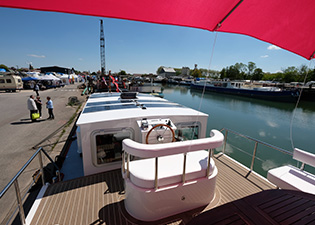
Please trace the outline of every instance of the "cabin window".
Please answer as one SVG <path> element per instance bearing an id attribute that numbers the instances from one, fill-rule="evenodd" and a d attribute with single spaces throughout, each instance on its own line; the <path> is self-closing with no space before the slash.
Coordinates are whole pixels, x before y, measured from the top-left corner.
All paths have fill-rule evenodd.
<path id="1" fill-rule="evenodd" d="M 10 79 L 6 79 L 7 84 L 8 83 L 12 83 L 12 80 Z"/>
<path id="2" fill-rule="evenodd" d="M 4 79 L 0 79 L 0 83 L 5 83 L 5 80 Z"/>
<path id="3" fill-rule="evenodd" d="M 100 165 L 117 161 L 120 161 L 122 158 L 122 143 L 123 139 L 127 138 L 131 138 L 131 133 L 127 131 L 117 131 L 119 132 L 111 133 L 99 133 L 95 135 L 96 157 L 96 165 Z"/>
<path id="4" fill-rule="evenodd" d="M 182 141 L 189 140 L 198 139 L 199 137 L 199 132 L 200 128 L 199 123 L 194 123 L 192 124 L 176 124 L 177 129 L 175 131 L 175 135 L 178 141 Z"/>

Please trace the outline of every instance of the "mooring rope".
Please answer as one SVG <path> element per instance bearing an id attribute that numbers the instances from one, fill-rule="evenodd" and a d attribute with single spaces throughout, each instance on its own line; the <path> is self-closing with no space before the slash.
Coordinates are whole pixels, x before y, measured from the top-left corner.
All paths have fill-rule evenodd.
<path id="1" fill-rule="evenodd" d="M 214 33 L 215 33 L 213 44 L 212 46 L 210 58 L 208 67 L 208 71 L 210 71 L 211 66 L 213 58 L 214 52 L 215 47 L 217 38 L 218 32 L 215 31 Z M 202 111 L 201 110 L 202 103 L 204 96 L 206 88 L 206 82 L 204 82 L 203 90 L 201 96 L 201 97 L 198 108 L 198 112 Z M 196 128 L 199 118 L 199 113 L 198 113 L 194 127 L 194 129 Z M 193 140 L 194 132 L 192 132 L 191 140 Z M 207 137 L 207 134 L 206 135 Z"/>

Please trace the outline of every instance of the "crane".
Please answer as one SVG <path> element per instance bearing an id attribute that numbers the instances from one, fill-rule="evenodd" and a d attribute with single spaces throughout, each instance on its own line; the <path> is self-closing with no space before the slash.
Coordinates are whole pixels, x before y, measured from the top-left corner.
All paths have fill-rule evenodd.
<path id="1" fill-rule="evenodd" d="M 103 20 L 100 20 L 100 47 L 101 63 L 101 75 L 102 77 L 105 76 L 106 67 L 105 62 L 105 41 L 103 25 Z"/>

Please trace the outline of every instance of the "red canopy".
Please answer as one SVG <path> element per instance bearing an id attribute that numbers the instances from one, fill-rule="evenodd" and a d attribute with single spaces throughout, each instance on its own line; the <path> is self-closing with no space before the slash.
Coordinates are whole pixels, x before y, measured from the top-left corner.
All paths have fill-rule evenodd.
<path id="1" fill-rule="evenodd" d="M 52 11 L 95 16 L 117 18 L 155 23 L 176 25 L 192 27 L 204 29 L 211 31 L 217 31 L 244 34 L 273 44 L 309 59 L 314 57 L 315 48 L 314 33 L 315 19 L 314 15 L 315 11 L 315 0 L 189 0 L 85 0 L 55 0 L 51 1 L 45 0 L 0 0 L 0 6 L 5 7 L 29 9 L 47 11 Z"/>

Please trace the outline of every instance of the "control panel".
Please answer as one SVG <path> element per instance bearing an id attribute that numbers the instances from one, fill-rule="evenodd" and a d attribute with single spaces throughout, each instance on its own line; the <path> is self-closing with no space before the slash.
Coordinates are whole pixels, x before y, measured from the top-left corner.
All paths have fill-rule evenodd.
<path id="1" fill-rule="evenodd" d="M 175 133 L 176 127 L 171 120 L 167 118 L 165 119 L 149 119 L 143 118 L 142 120 L 138 120 L 137 123 L 139 127 L 141 134 L 141 138 L 142 138 L 141 142 L 147 144 L 156 144 L 167 143 L 171 142 L 175 140 Z"/>

